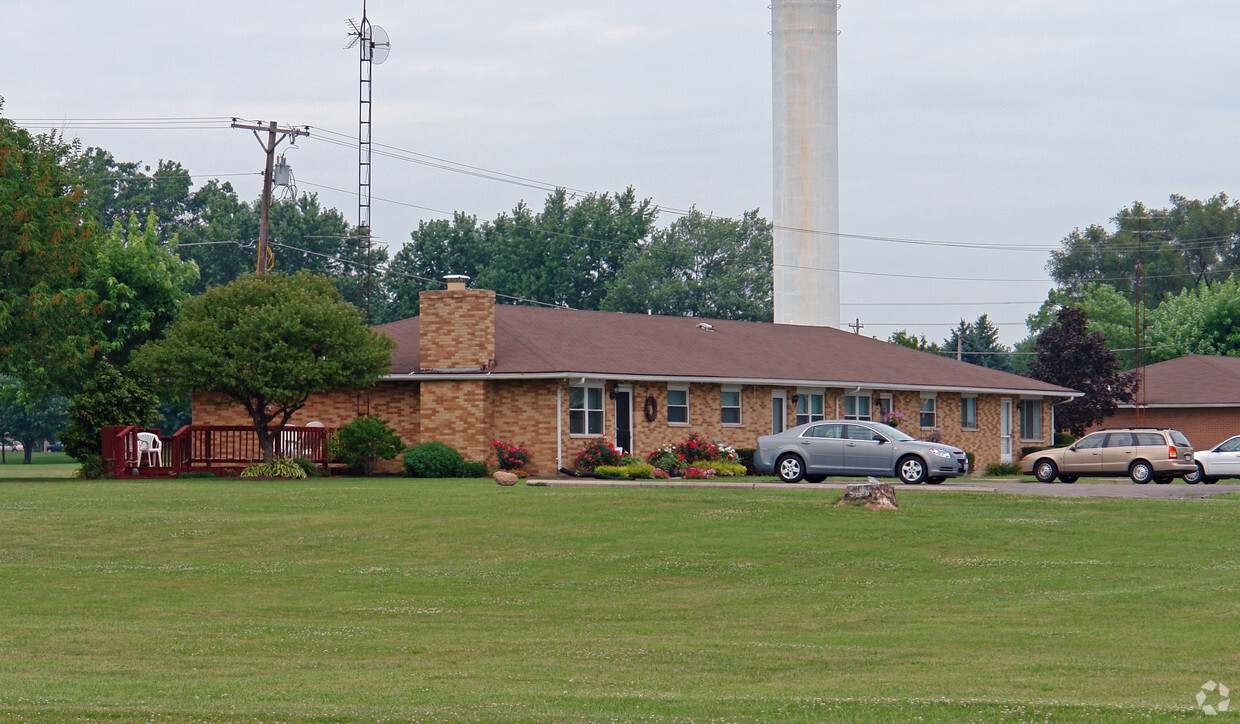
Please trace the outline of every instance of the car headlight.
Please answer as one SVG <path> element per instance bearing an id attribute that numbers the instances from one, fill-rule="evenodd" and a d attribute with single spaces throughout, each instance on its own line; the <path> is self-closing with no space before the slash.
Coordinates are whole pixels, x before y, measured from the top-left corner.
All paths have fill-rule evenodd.
<path id="1" fill-rule="evenodd" d="M 930 448 L 929 453 L 937 456 L 950 459 L 952 456 L 950 452 L 936 448 Z"/>

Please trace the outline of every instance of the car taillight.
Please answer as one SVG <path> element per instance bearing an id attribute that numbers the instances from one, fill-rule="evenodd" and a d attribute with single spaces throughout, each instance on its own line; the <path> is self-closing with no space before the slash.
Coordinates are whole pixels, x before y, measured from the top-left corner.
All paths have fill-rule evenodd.
<path id="1" fill-rule="evenodd" d="M 1177 451 L 1176 447 L 1172 445 L 1168 449 L 1169 459 L 1177 459 Z"/>

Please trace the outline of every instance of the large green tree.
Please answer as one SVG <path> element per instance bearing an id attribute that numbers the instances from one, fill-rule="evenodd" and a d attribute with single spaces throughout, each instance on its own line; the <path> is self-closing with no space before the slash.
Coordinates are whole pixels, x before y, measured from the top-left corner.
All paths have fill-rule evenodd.
<path id="1" fill-rule="evenodd" d="M 145 345 L 135 353 L 130 367 L 155 381 L 165 390 L 217 393 L 225 404 L 239 404 L 251 418 L 266 461 L 272 460 L 274 440 L 292 415 L 304 406 L 310 394 L 342 389 L 359 389 L 369 386 L 389 370 L 394 341 L 365 327 L 360 310 L 343 300 L 332 279 L 302 271 L 294 275 L 250 273 L 224 286 L 215 287 L 182 305 L 181 312 L 162 340 Z"/>
<path id="2" fill-rule="evenodd" d="M 34 136 L 0 116 L 0 373 L 19 378 L 32 398 L 43 398 L 78 380 L 92 356 L 98 314 L 97 301 L 87 276 L 97 254 L 96 224 L 83 214 L 81 178 L 68 169 L 75 147 L 55 134 Z"/>
<path id="3" fill-rule="evenodd" d="M 772 244 L 772 226 L 755 211 L 747 212 L 739 219 L 708 216 L 695 208 L 667 228 L 655 231 L 647 241 L 641 241 L 627 253 L 620 270 L 608 284 L 607 294 L 600 305 L 603 310 L 760 321 L 771 321 L 773 317 Z"/>
<path id="4" fill-rule="evenodd" d="M 1164 297 L 1189 287 L 1205 285 L 1226 277 L 1240 265 L 1240 207 L 1223 193 L 1202 201 L 1172 195 L 1168 208 L 1152 209 L 1139 202 L 1120 210 L 1113 219 L 1114 230 L 1097 224 L 1073 231 L 1051 255 L 1047 268 L 1055 282 L 1065 291 L 1077 294 L 1089 282 L 1107 283 L 1128 299 L 1135 300 L 1138 265 L 1141 272 L 1141 298 L 1147 306 L 1156 307 Z"/>
<path id="5" fill-rule="evenodd" d="M 1240 356 L 1240 281 L 1234 276 L 1226 280 L 1182 291 L 1168 298 L 1150 314 L 1147 338 L 1147 360 L 1151 363 L 1190 354 Z"/>
<path id="6" fill-rule="evenodd" d="M 421 291 L 441 288 L 443 276 L 450 274 L 462 274 L 476 280 L 490 262 L 491 256 L 487 241 L 489 224 L 479 224 L 477 218 L 458 212 L 451 220 L 443 219 L 419 222 L 419 228 L 411 233 L 411 239 L 394 256 L 384 277 L 384 283 L 389 299 L 388 307 L 375 320 L 383 322 L 394 321 L 415 316 L 419 313 L 418 295 Z"/>
<path id="7" fill-rule="evenodd" d="M 1101 333 L 1108 348 L 1115 353 L 1121 369 L 1130 369 L 1135 366 L 1135 338 L 1136 321 L 1134 307 L 1131 301 L 1109 284 L 1090 282 L 1077 292 L 1071 292 L 1061 289 L 1052 289 L 1038 311 L 1025 319 L 1031 335 L 1020 345 L 1023 350 L 1032 350 L 1034 344 L 1041 333 L 1057 323 L 1059 309 L 1069 306 L 1081 309 L 1085 313 L 1088 320 L 1089 331 Z M 1148 333 L 1148 309 L 1145 329 Z"/>
<path id="8" fill-rule="evenodd" d="M 548 195 L 542 210 L 536 213 L 522 202 L 509 214 L 502 214 L 489 225 L 487 242 L 490 249 L 490 264 L 478 274 L 477 284 L 501 294 L 580 309 L 599 309 L 610 281 L 619 273 L 628 251 L 638 246 L 652 231 L 657 210 L 649 200 L 638 200 L 633 188 L 619 194 L 592 194 L 580 199 L 571 198 L 563 188 Z"/>
<path id="9" fill-rule="evenodd" d="M 124 162 L 116 160 L 111 153 L 101 148 L 90 147 L 73 159 L 71 166 L 82 178 L 85 189 L 84 200 L 103 228 L 109 228 L 118 223 L 127 223 L 131 216 L 142 218 L 154 216 L 158 235 L 164 238 L 172 238 L 189 223 L 191 215 L 190 205 L 192 181 L 190 174 L 179 162 L 161 160 L 154 170 L 140 162 Z"/>

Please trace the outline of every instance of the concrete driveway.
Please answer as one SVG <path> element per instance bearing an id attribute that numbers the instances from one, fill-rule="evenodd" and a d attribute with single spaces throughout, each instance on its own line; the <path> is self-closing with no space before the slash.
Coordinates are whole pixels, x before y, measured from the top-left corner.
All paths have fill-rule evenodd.
<path id="1" fill-rule="evenodd" d="M 1189 485 L 1185 484 L 1159 485 L 1155 484 L 1137 485 L 1122 479 L 1112 483 L 1081 483 L 1071 484 L 1024 482 L 1017 479 L 980 478 L 976 479 L 955 479 L 939 485 L 922 485 L 912 486 L 895 483 L 897 493 L 904 491 L 992 493 L 1076 497 L 1153 499 L 1207 499 L 1223 493 L 1240 493 L 1240 484 Z M 538 487 L 578 487 L 601 488 L 629 487 L 687 489 L 799 490 L 843 491 L 849 483 L 866 482 L 863 480 L 834 480 L 830 482 L 789 484 L 769 481 L 732 482 L 724 480 L 605 480 L 581 478 L 531 479 L 525 484 Z"/>

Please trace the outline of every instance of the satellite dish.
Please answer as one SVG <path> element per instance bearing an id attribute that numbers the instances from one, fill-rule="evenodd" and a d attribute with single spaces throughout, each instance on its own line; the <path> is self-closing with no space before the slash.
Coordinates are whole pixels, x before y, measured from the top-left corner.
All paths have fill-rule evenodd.
<path id="1" fill-rule="evenodd" d="M 381 64 L 386 60 L 390 52 L 391 45 L 386 32 L 381 26 L 371 26 L 371 39 L 369 44 L 370 52 L 370 59 L 373 64 Z"/>

